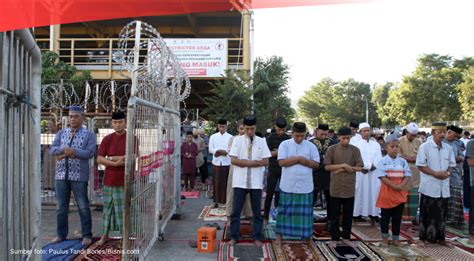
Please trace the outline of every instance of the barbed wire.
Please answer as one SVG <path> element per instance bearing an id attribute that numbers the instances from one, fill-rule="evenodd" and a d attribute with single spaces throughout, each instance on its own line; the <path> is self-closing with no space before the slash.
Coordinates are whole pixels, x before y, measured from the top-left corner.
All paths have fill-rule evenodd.
<path id="1" fill-rule="evenodd" d="M 191 87 L 189 78 L 179 64 L 178 60 L 166 44 L 164 40 L 156 29 L 147 23 L 141 22 L 140 39 L 137 46 L 135 46 L 135 39 L 138 21 L 133 21 L 125 26 L 122 30 L 119 36 L 118 51 L 114 53 L 114 60 L 122 64 L 122 68 L 137 77 L 137 85 L 136 95 L 143 98 L 157 102 L 163 105 L 167 103 L 168 99 L 172 99 L 178 102 L 184 101 L 190 95 Z M 139 65 L 136 69 L 134 66 L 136 48 L 138 48 L 139 58 L 138 56 Z M 146 51 L 146 55 L 141 54 Z"/>

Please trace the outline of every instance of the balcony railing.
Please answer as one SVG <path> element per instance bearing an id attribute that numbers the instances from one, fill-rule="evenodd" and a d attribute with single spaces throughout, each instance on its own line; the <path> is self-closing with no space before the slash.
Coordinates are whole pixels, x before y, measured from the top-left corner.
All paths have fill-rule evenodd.
<path id="1" fill-rule="evenodd" d="M 113 56 L 114 52 L 118 51 L 119 38 L 61 38 L 59 41 L 59 52 L 60 60 L 75 66 L 80 70 L 101 71 L 108 72 L 108 78 L 112 78 L 113 71 L 121 70 L 121 64 L 117 63 L 113 60 Z M 227 58 L 228 64 L 228 69 L 238 69 L 243 67 L 243 57 L 242 38 L 228 38 L 228 54 Z M 37 39 L 37 43 L 42 51 L 49 50 L 50 43 L 50 39 Z M 143 63 L 145 59 L 146 51 L 144 50 L 140 54 L 140 63 Z"/>

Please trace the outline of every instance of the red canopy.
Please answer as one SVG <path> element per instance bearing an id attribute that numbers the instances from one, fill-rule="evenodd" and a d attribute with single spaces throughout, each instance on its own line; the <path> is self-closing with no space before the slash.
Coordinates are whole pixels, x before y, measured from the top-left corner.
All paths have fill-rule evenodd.
<path id="1" fill-rule="evenodd" d="M 0 31 L 4 31 L 57 24 L 61 24 L 99 20 L 103 20 L 132 17 L 154 16 L 206 12 L 224 11 L 234 9 L 239 10 L 246 7 L 250 9 L 263 8 L 338 4 L 353 3 L 370 2 L 375 0 L 252 0 L 254 1 L 247 0 L 1 0 L 0 27 Z"/>

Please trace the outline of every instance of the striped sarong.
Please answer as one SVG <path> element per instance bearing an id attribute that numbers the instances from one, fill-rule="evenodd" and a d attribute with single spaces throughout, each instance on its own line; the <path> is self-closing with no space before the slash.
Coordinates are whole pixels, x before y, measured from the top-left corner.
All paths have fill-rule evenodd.
<path id="1" fill-rule="evenodd" d="M 448 205 L 448 222 L 458 225 L 464 223 L 464 214 L 462 200 L 462 189 L 464 189 L 460 186 L 450 185 L 450 197 Z"/>
<path id="2" fill-rule="evenodd" d="M 419 206 L 419 195 L 418 188 L 412 188 L 409 192 L 407 202 L 405 203 L 405 207 L 403 213 L 402 220 L 407 221 L 412 221 L 416 218 Z"/>
<path id="3" fill-rule="evenodd" d="M 286 193 L 281 190 L 280 194 L 277 219 L 276 224 L 276 233 L 281 235 L 284 237 L 296 237 L 304 239 L 311 238 L 313 231 L 313 193 L 302 194 Z"/>
<path id="4" fill-rule="evenodd" d="M 103 193 L 103 199 L 104 203 L 103 210 L 103 234 L 108 235 L 109 231 L 120 231 L 122 234 L 123 224 L 123 213 L 124 191 L 124 187 L 120 186 L 104 186 Z"/>

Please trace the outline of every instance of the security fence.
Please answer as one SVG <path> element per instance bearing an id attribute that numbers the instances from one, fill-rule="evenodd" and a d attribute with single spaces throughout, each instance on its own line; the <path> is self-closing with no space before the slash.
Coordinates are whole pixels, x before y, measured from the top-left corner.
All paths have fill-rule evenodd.
<path id="1" fill-rule="evenodd" d="M 0 33 L 0 145 L 0 260 L 24 260 L 32 257 L 39 248 L 39 228 L 41 212 L 39 182 L 40 184 L 40 144 L 37 139 L 40 135 L 40 127 L 41 61 L 40 51 L 34 40 L 30 30 L 20 30 Z"/>
<path id="2" fill-rule="evenodd" d="M 163 239 L 166 225 L 173 215 L 179 212 L 180 200 L 180 178 L 181 166 L 179 145 L 181 141 L 179 103 L 189 96 L 190 90 L 190 81 L 156 29 L 145 23 L 134 21 L 125 26 L 120 34 L 119 49 L 114 57 L 131 76 L 132 82 L 128 104 L 127 117 L 127 142 L 126 149 L 123 241 L 122 246 L 124 259 L 144 259 L 151 248 L 158 238 Z M 143 59 L 141 53 L 147 53 Z M 132 256 L 127 253 L 139 253 Z"/>

